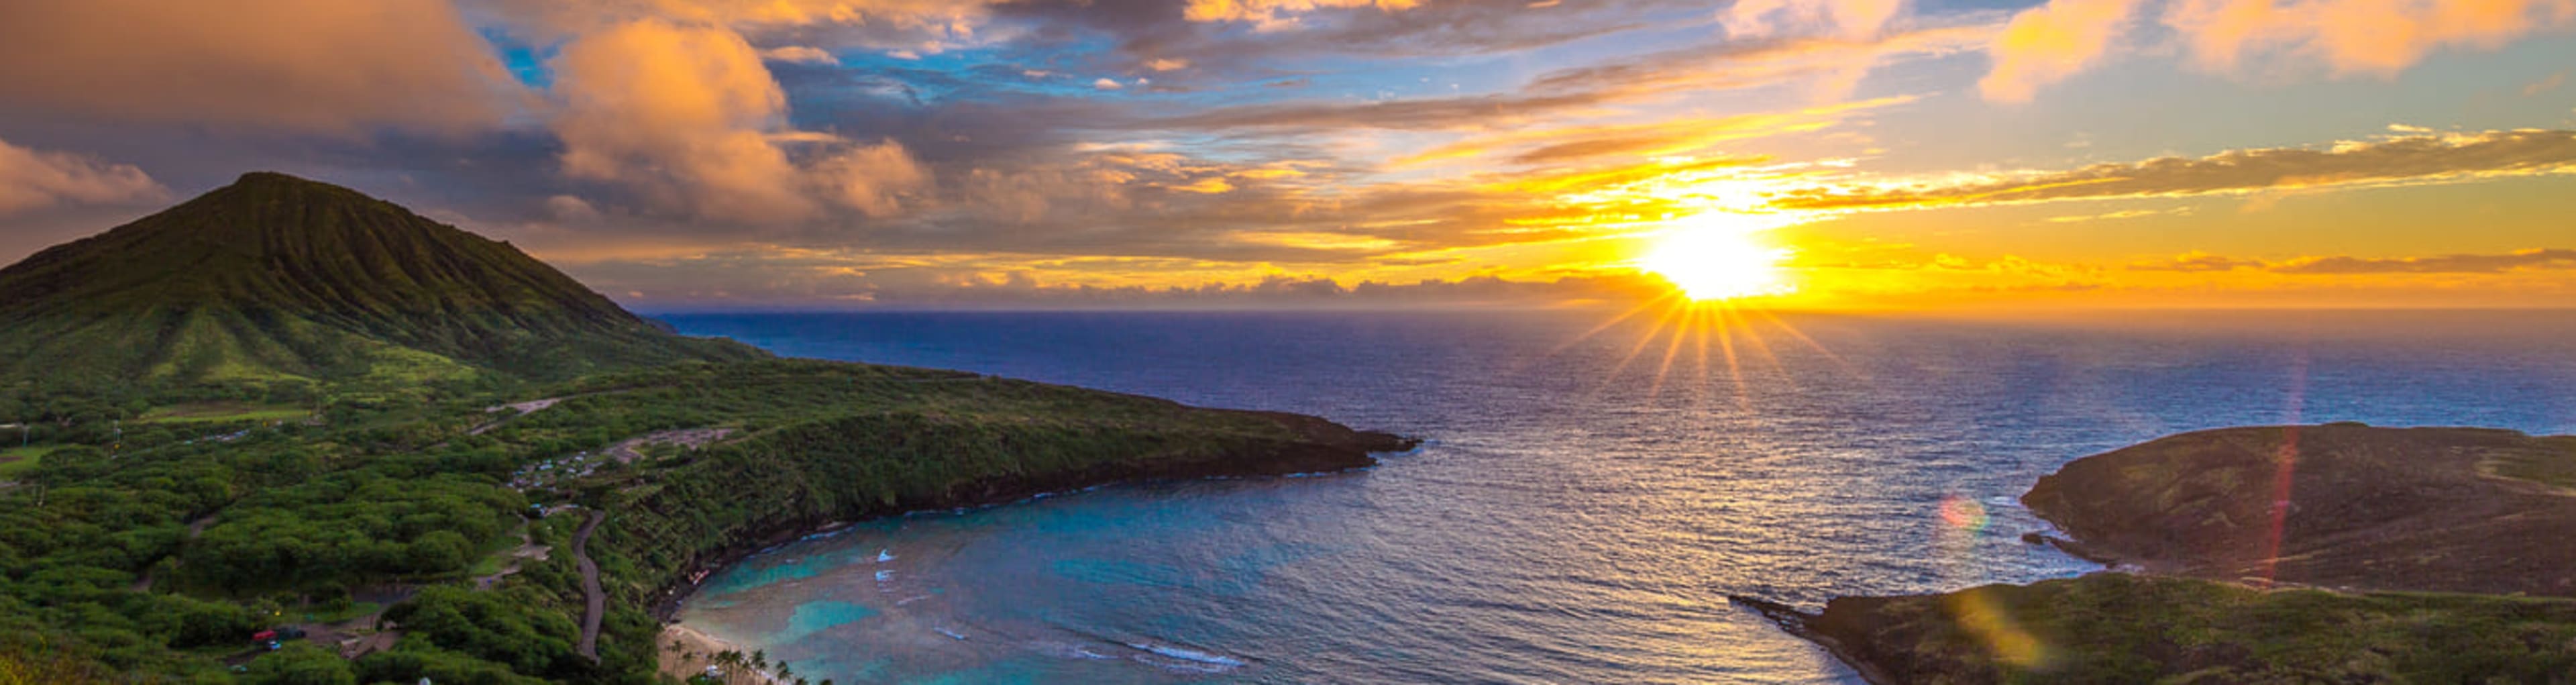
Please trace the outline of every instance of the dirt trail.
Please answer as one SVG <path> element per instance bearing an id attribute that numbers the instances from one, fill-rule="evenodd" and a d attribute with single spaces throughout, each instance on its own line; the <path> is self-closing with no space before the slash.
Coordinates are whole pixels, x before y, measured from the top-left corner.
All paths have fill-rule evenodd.
<path id="1" fill-rule="evenodd" d="M 523 527 L 519 533 L 523 544 L 510 552 L 510 559 L 500 571 L 491 575 L 476 578 L 477 589 L 488 591 L 497 585 L 502 579 L 520 572 L 524 563 L 529 560 L 544 561 L 550 557 L 551 546 L 534 544 L 527 527 Z"/>
<path id="2" fill-rule="evenodd" d="M 586 545 L 596 528 L 605 518 L 605 512 L 593 511 L 572 540 L 571 550 L 579 566 L 586 598 L 586 608 L 577 652 L 594 662 L 598 662 L 596 646 L 605 611 L 605 599 L 598 566 L 587 554 Z"/>

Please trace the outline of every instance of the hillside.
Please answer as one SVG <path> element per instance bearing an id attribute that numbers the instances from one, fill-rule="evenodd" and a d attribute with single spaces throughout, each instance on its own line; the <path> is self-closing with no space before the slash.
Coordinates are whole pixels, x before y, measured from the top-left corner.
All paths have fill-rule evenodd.
<path id="1" fill-rule="evenodd" d="M 2048 541 L 2077 554 L 2132 569 L 2018 586 L 1994 585 L 1929 596 L 1836 598 L 1814 615 L 1760 599 L 1736 598 L 1796 633 L 1825 645 L 1879 683 L 2232 683 L 2576 683 L 2576 584 L 2576 549 L 2560 543 L 2576 533 L 2576 437 L 2533 437 L 2515 431 L 2457 428 L 2394 429 L 2334 424 L 2226 429 L 2176 435 L 2078 460 L 2037 482 L 2022 501 L 2074 539 Z"/>
<path id="2" fill-rule="evenodd" d="M 2525 594 L 2576 597 L 2576 546 L 2529 544 L 2533 541 L 2576 539 L 2576 462 L 2576 438 L 2528 436 L 2514 431 L 2459 428 L 2378 428 L 2352 424 L 2230 429 L 2181 434 L 2078 460 L 2039 480 L 2022 501 L 2073 538 L 2067 548 L 2081 555 L 2166 573 L 2227 581 L 2257 579 L 2330 588 Z"/>
<path id="3" fill-rule="evenodd" d="M 49 248 L 0 272 L 0 379 L 65 384 L 142 383 L 164 387 L 203 383 L 249 385 L 378 377 L 397 382 L 468 379 L 486 371 L 524 379 L 562 379 L 593 370 L 695 359 L 728 360 L 764 356 L 747 346 L 670 335 L 506 243 L 491 241 L 346 188 L 273 173 L 255 172 L 189 201 L 102 234 Z"/>
<path id="4" fill-rule="evenodd" d="M 668 334 L 506 244 L 483 239 L 343 188 L 272 174 L 247 174 L 234 184 L 101 235 L 46 250 L 0 272 L 0 422 L 15 429 L 0 453 L 0 685 L 23 683 L 656 683 L 660 605 L 684 594 L 693 578 L 777 537 L 867 517 L 1002 503 L 1041 493 L 1152 479 L 1256 476 L 1357 469 L 1413 442 L 1298 415 L 1194 408 L 1165 400 L 952 372 L 773 357 L 747 345 Z"/>

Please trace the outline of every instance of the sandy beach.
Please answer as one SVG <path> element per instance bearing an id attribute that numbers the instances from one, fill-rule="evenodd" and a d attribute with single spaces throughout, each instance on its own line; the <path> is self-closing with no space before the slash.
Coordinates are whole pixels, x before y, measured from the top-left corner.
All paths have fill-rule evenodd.
<path id="1" fill-rule="evenodd" d="M 737 646 L 685 625 L 667 624 L 657 639 L 659 672 L 685 681 L 691 677 L 707 674 L 707 669 L 715 664 L 713 654 L 729 650 L 740 650 Z M 728 685 L 791 685 L 766 673 L 753 673 L 745 669 L 740 669 L 724 681 Z"/>

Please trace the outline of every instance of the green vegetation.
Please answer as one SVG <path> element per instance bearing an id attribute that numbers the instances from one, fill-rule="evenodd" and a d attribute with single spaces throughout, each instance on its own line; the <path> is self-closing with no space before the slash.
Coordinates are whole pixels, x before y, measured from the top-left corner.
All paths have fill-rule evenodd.
<path id="1" fill-rule="evenodd" d="M 2264 591 L 2212 581 L 2101 573 L 2022 586 L 1989 586 L 1936 596 L 1836 600 L 1813 626 L 1840 640 L 1887 651 L 1872 661 L 1887 665 L 1908 683 L 2307 683 L 2330 682 L 2441 683 L 2567 683 L 2576 671 L 2576 601 L 2450 594 L 2345 594 L 2313 590 Z"/>
<path id="2" fill-rule="evenodd" d="M 391 625 L 404 633 L 390 650 L 351 661 L 307 648 L 261 655 L 240 682 L 341 682 L 342 677 L 413 682 L 422 674 L 446 674 L 457 682 L 649 682 L 659 624 L 647 610 L 662 588 L 750 539 L 834 520 L 1001 500 L 1128 477 L 1183 476 L 1247 469 L 1251 459 L 1321 448 L 1277 420 L 1252 414 L 1194 409 L 1161 400 L 955 373 L 812 361 L 770 360 L 721 365 L 686 364 L 584 377 L 548 387 L 430 398 L 412 407 L 324 406 L 325 421 L 270 424 L 233 409 L 222 418 L 104 434 L 59 430 L 51 439 L 85 435 L 96 444 L 45 443 L 51 454 L 23 472 L 24 485 L 0 493 L 0 654 L 42 642 L 109 671 L 182 681 L 221 682 L 231 677 L 219 657 L 250 648 L 249 634 L 284 624 Z M 563 547 L 587 510 L 609 512 L 589 547 L 612 599 L 596 665 L 574 651 L 584 604 L 576 563 Z M 681 428 L 722 442 L 662 446 L 632 464 L 620 463 L 603 448 Z M 488 592 L 475 583 L 509 565 L 525 539 L 555 548 L 547 560 L 525 559 Z M 483 408 L 539 396 L 564 399 L 526 415 Z M 578 506 L 574 511 L 531 522 L 532 504 Z M 406 597 L 395 583 L 428 585 Z"/>
<path id="3" fill-rule="evenodd" d="M 2576 436 L 2556 436 L 2536 439 L 2540 444 L 2537 448 L 2502 451 L 2492 454 L 2480 465 L 2481 469 L 2497 475 L 2531 481 L 2566 490 L 2576 490 Z"/>
<path id="4" fill-rule="evenodd" d="M 28 446 L 0 449 L 0 481 L 12 480 L 29 471 L 33 470 L 44 456 L 66 446 L 58 444 L 38 444 Z"/>
<path id="5" fill-rule="evenodd" d="M 138 424 L 158 423 L 163 424 L 256 422 L 300 420 L 313 414 L 310 408 L 237 402 L 197 402 L 155 407 L 135 419 Z"/>
<path id="6" fill-rule="evenodd" d="M 659 624 L 647 608 L 685 574 L 760 537 L 843 518 L 977 504 L 1128 478 L 1340 468 L 1368 463 L 1363 447 L 1391 442 L 1315 421 L 1195 409 L 1160 400 L 938 371 L 775 359 L 743 345 L 669 335 L 515 250 L 337 187 L 257 173 L 233 185 L 103 235 L 46 250 L 0 274 L 0 422 L 25 425 L 26 446 L 1 451 L 0 684 L 102 682 L 185 683 L 653 683 Z M 588 655 L 581 626 L 589 605 L 574 538 L 593 517 L 604 522 L 578 544 L 602 570 L 604 632 Z M 515 556 L 522 543 L 550 547 L 543 560 Z M 523 412 L 494 408 L 543 398 L 561 400 Z M 252 637 L 271 628 L 284 633 L 273 652 Z"/>
<path id="7" fill-rule="evenodd" d="M 599 370 L 692 359 L 733 360 L 763 356 L 739 344 L 670 335 L 512 247 L 428 220 L 401 207 L 340 187 L 269 173 L 252 173 L 230 185 L 106 233 L 43 250 L 0 274 L 0 374 L 59 388 L 95 389 L 136 384 L 267 395 L 326 381 L 364 381 L 338 390 L 391 402 L 417 399 L 422 388 L 484 385 L 500 377 L 559 379 Z"/>

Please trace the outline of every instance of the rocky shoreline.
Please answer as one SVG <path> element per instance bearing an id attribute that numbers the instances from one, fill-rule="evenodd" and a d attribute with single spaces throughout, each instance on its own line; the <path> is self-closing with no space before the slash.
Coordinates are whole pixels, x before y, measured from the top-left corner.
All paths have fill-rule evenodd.
<path id="1" fill-rule="evenodd" d="M 2515 431 L 2463 428 L 2394 429 L 2334 424 L 2226 429 L 2185 433 L 2078 460 L 2039 480 L 2021 500 L 2067 537 L 2035 533 L 2022 538 L 2115 568 L 2079 578 L 1973 588 L 1934 595 L 1836 598 L 1813 613 L 1757 597 L 1729 597 L 1790 633 L 1824 647 L 1872 683 L 2123 682 L 2183 678 L 2183 682 L 2561 682 L 2576 669 L 2576 600 L 2576 557 L 2576 547 L 2558 543 L 2576 536 L 2576 437 L 2532 437 Z"/>
<path id="2" fill-rule="evenodd" d="M 1322 418 L 1281 412 L 1239 411 L 1280 423 L 1303 439 L 1265 451 L 1192 462 L 1158 464 L 1150 469 L 1096 469 L 1043 479 L 999 477 L 954 489 L 940 500 L 843 519 L 769 521 L 732 544 L 691 561 L 682 572 L 657 590 L 651 614 L 666 625 L 674 622 L 679 609 L 709 577 L 753 555 L 810 536 L 838 530 L 854 523 L 922 512 L 970 509 L 1011 504 L 1040 496 L 1072 492 L 1119 484 L 1223 478 L 1270 477 L 1351 471 L 1376 466 L 1376 454 L 1408 452 L 1418 447 L 1422 440 L 1384 432 L 1356 430 Z"/>

